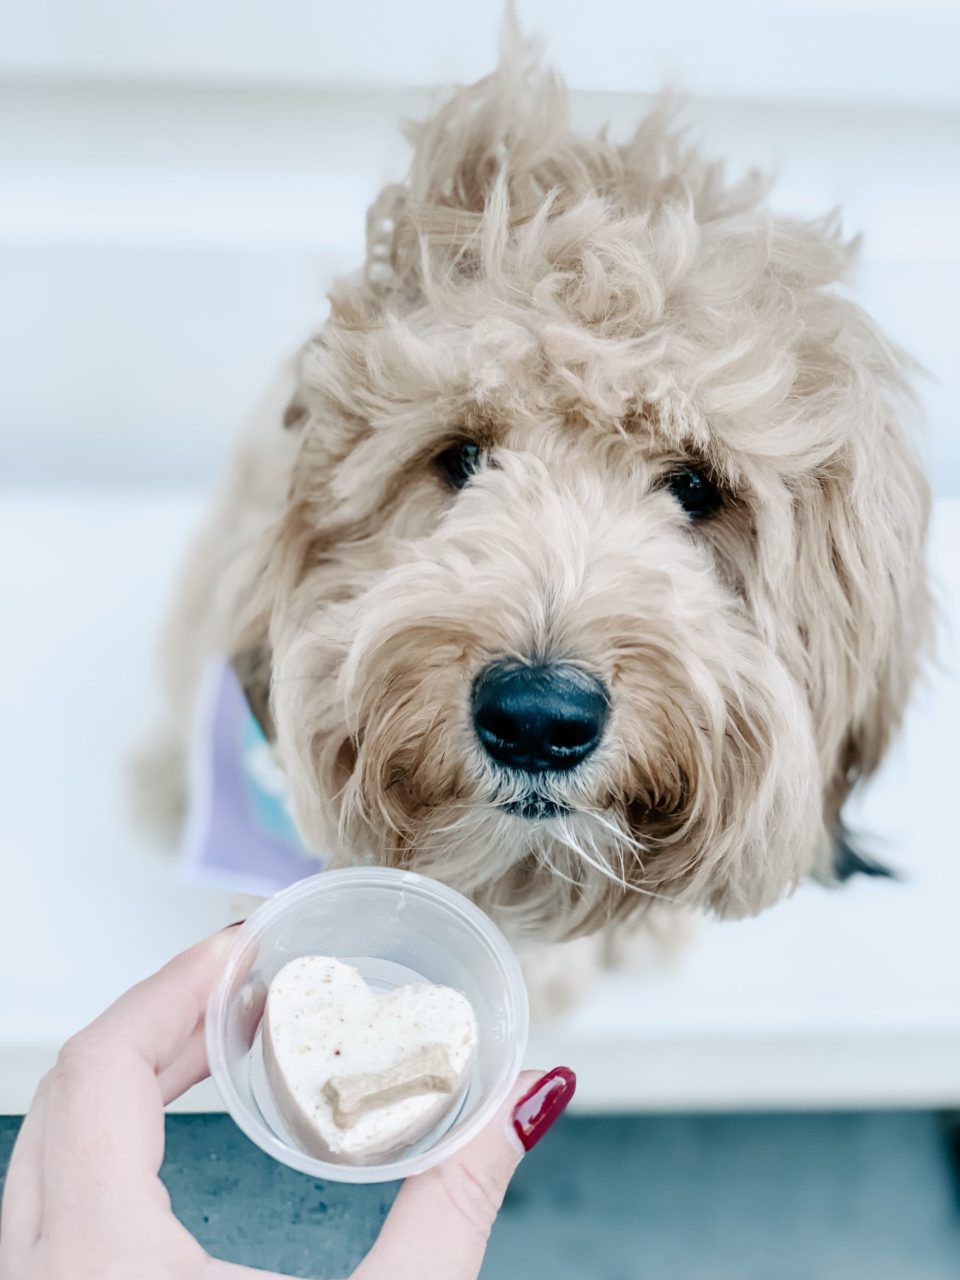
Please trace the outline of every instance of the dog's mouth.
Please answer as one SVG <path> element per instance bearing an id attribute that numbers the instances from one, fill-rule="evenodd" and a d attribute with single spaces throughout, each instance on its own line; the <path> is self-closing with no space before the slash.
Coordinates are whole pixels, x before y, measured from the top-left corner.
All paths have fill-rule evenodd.
<path id="1" fill-rule="evenodd" d="M 556 802 L 537 795 L 531 795 L 504 803 L 499 806 L 504 812 L 530 820 L 541 820 L 565 816 L 571 812 L 569 808 Z"/>

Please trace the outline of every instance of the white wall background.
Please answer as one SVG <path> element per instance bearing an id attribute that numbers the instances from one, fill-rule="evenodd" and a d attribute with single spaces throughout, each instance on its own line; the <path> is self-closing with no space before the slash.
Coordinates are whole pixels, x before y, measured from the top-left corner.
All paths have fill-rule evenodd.
<path id="1" fill-rule="evenodd" d="M 272 365 L 322 317 L 329 277 L 359 261 L 365 207 L 382 181 L 402 175 L 407 159 L 396 120 L 427 111 L 442 85 L 482 75 L 493 65 L 501 0 L 445 3 L 440 0 L 82 0 L 0 0 L 0 480 L 24 484 L 204 484 L 215 474 L 239 421 Z M 668 80 L 692 94 L 689 116 L 707 146 L 739 168 L 757 163 L 778 170 L 777 205 L 811 215 L 840 203 L 849 229 L 867 233 L 858 291 L 863 301 L 935 376 L 922 388 L 929 422 L 928 451 L 938 492 L 960 494 L 960 343 L 956 318 L 960 288 L 960 4 L 953 0 L 678 0 L 669 6 L 618 0 L 519 0 L 523 21 L 545 32 L 550 56 L 574 89 L 574 119 L 587 127 L 609 120 L 623 134 L 643 109 L 644 97 Z"/>

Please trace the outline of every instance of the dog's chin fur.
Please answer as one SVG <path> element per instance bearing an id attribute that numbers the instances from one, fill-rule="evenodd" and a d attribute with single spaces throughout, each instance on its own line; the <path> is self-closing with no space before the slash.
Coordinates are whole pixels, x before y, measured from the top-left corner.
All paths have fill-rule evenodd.
<path id="1" fill-rule="evenodd" d="M 853 256 L 833 219 L 805 223 L 771 214 L 759 179 L 727 186 L 720 170 L 683 145 L 659 108 L 623 146 L 568 130 L 562 86 L 515 48 L 492 77 L 460 93 L 416 131 L 409 180 L 384 192 L 371 211 L 367 269 L 335 289 L 329 322 L 301 353 L 292 399 L 275 410 L 236 475 L 200 562 L 230 566 L 217 591 L 197 566 L 186 596 L 213 616 L 200 646 L 225 648 L 242 663 L 251 697 L 275 736 L 305 841 L 345 862 L 363 857 L 423 871 L 462 889 L 517 931 L 570 938 L 661 901 L 701 906 L 729 916 L 757 912 L 811 873 L 825 872 L 843 798 L 877 764 L 898 724 L 929 629 L 923 551 L 929 497 L 917 460 L 897 417 L 909 365 L 856 305 L 834 289 Z M 610 717 L 600 747 L 576 770 L 524 780 L 486 757 L 470 723 L 470 690 L 479 670 L 502 659 L 571 662 L 600 679 L 611 693 Z M 726 495 L 718 513 L 693 523 L 664 482 L 690 459 L 710 471 Z M 482 445 L 485 462 L 460 493 L 446 484 L 434 460 L 460 438 Z"/>

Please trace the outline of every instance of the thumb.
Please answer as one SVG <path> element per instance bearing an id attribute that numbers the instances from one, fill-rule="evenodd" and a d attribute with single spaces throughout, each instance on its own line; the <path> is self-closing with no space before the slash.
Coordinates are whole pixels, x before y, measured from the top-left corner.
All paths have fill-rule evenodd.
<path id="1" fill-rule="evenodd" d="M 571 1101 L 577 1084 L 574 1073 L 564 1066 L 544 1074 L 522 1072 L 508 1101 L 487 1127 L 462 1150 L 437 1167 L 405 1181 L 373 1247 L 351 1280 L 477 1280 L 486 1244 L 510 1180 L 521 1158 L 543 1135 Z"/>

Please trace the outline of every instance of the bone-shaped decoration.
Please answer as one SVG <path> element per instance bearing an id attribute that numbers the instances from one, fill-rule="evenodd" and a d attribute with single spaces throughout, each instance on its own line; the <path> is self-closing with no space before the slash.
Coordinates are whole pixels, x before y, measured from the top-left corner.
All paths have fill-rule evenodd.
<path id="1" fill-rule="evenodd" d="M 429 1092 L 452 1093 L 458 1082 L 458 1073 L 453 1070 L 448 1050 L 442 1044 L 434 1043 L 422 1047 L 381 1072 L 331 1077 L 324 1087 L 324 1094 L 332 1106 L 335 1121 L 342 1128 L 350 1128 L 363 1115 L 406 1098 Z"/>

